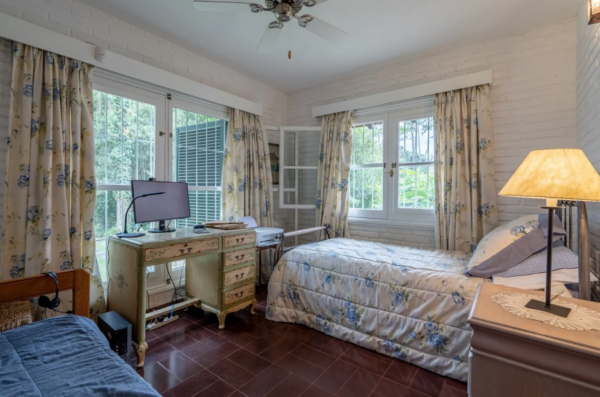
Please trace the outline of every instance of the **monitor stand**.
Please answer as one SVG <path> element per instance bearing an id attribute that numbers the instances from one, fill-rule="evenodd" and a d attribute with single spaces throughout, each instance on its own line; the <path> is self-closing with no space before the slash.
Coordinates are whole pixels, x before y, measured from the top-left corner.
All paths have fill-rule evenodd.
<path id="1" fill-rule="evenodd" d="M 165 223 L 166 221 L 162 220 L 164 221 L 159 221 L 159 228 L 155 229 L 148 230 L 149 233 L 169 233 L 177 231 L 174 229 L 167 228 Z"/>

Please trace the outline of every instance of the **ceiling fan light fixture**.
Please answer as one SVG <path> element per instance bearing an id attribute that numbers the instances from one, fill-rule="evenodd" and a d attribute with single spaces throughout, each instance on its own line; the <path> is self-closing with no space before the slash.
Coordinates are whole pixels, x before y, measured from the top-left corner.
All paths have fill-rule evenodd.
<path id="1" fill-rule="evenodd" d="M 325 40 L 335 44 L 342 42 L 348 37 L 347 33 L 311 15 L 299 15 L 304 7 L 313 7 L 324 3 L 330 0 L 254 0 L 255 2 L 241 0 L 192 0 L 193 4 L 195 8 L 202 12 L 229 12 L 246 11 L 250 10 L 252 13 L 273 12 L 276 19 L 268 25 L 256 50 L 260 53 L 267 53 L 274 50 L 285 24 L 293 19 L 297 19 L 301 27 Z M 291 59 L 292 55 L 290 50 L 287 55 Z M 589 0 L 591 1 L 600 2 L 600 0 Z M 264 1 L 265 6 L 259 3 Z"/>
<path id="2" fill-rule="evenodd" d="M 294 14 L 294 10 L 292 6 L 290 4 L 286 3 L 280 3 L 275 7 L 275 11 L 274 11 L 277 16 L 277 19 L 282 22 L 288 22 L 293 18 Z"/>

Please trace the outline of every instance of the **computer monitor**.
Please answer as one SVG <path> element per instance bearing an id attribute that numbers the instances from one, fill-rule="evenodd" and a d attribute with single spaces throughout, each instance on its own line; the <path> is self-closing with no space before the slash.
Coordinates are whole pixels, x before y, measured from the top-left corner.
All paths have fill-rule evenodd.
<path id="1" fill-rule="evenodd" d="M 159 222 L 159 228 L 148 231 L 152 233 L 162 233 L 175 231 L 175 229 L 167 229 L 164 221 L 189 218 L 191 216 L 188 191 L 188 184 L 184 182 L 140 181 L 131 180 L 133 198 L 146 194 L 157 192 L 164 192 L 164 194 L 141 198 L 134 202 L 134 211 L 135 223 Z"/>

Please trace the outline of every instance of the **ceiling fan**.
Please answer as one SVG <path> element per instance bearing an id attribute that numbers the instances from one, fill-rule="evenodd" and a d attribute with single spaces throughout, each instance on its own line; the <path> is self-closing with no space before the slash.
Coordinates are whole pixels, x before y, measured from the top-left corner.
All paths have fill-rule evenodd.
<path id="1" fill-rule="evenodd" d="M 285 23 L 290 21 L 295 18 L 301 27 L 332 43 L 337 43 L 342 41 L 348 37 L 347 33 L 309 14 L 298 15 L 304 7 L 312 7 L 324 3 L 329 0 L 265 0 L 265 6 L 255 3 L 225 0 L 194 0 L 194 7 L 200 11 L 205 12 L 222 12 L 251 11 L 252 13 L 273 12 L 277 19 L 269 24 L 257 48 L 258 53 L 268 53 L 274 49 Z"/>

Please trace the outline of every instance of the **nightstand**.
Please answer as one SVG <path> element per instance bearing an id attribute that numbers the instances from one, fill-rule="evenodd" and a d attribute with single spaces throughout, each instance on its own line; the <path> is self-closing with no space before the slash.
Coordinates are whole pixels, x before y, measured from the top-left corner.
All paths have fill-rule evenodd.
<path id="1" fill-rule="evenodd" d="M 504 291 L 515 291 L 543 296 L 543 292 L 524 291 L 483 282 L 480 286 L 470 317 L 469 322 L 474 331 L 471 341 L 471 352 L 469 358 L 469 397 L 563 397 L 570 396 L 585 397 L 600 396 L 600 332 L 593 331 L 589 332 L 571 331 L 550 326 L 538 321 L 525 319 L 506 312 L 502 307 L 491 300 L 491 296 Z M 600 312 L 600 304 L 592 302 L 560 297 L 559 298 Z"/>

